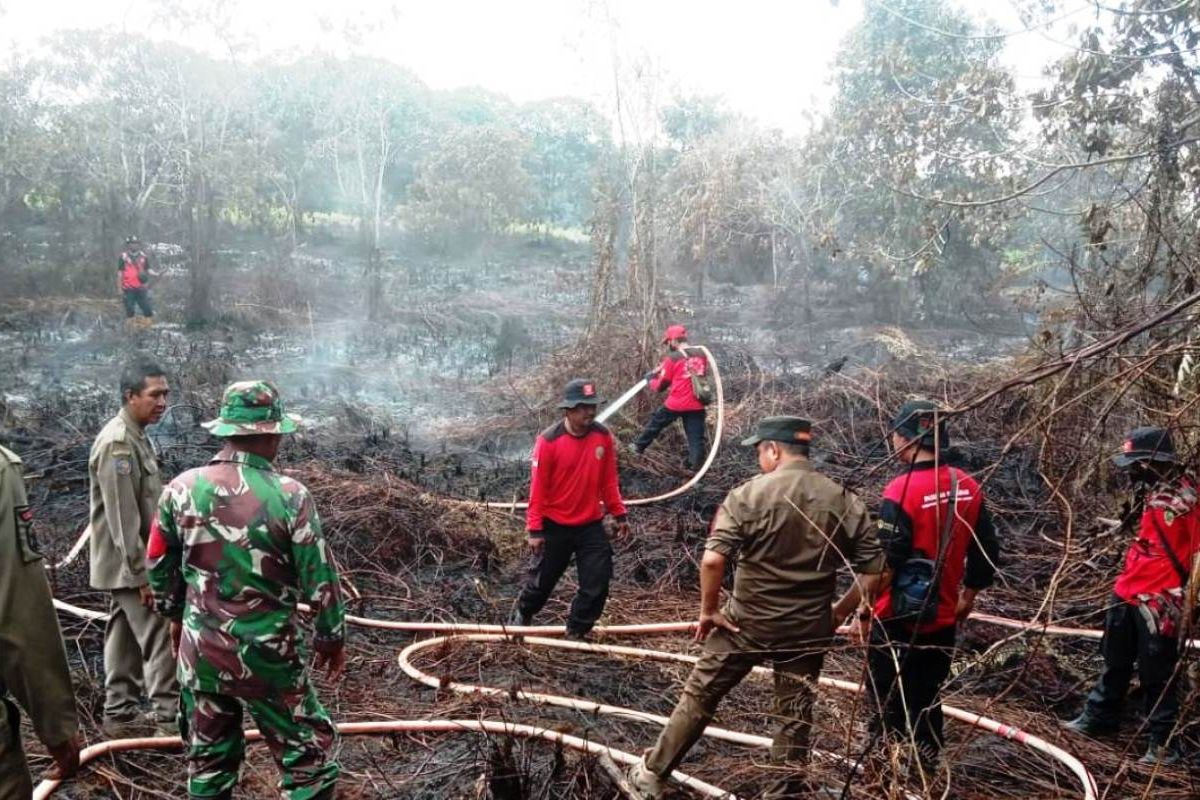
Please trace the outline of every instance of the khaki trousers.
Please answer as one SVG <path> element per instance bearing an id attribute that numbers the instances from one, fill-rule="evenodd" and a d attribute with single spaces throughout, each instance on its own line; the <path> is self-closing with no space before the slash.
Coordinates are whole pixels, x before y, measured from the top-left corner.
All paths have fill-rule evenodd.
<path id="1" fill-rule="evenodd" d="M 14 704 L 6 698 L 0 698 L 0 800 L 29 800 L 33 792 L 32 778 L 22 748 L 19 729 L 19 717 Z"/>
<path id="2" fill-rule="evenodd" d="M 143 687 L 152 704 L 154 713 L 160 721 L 174 721 L 178 713 L 179 689 L 176 677 L 176 662 L 171 651 L 168 621 L 142 605 L 138 589 L 111 590 L 110 616 L 105 633 L 104 654 L 106 698 L 104 712 L 106 718 L 129 716 L 138 713 Z"/>
<path id="3" fill-rule="evenodd" d="M 806 790 L 802 773 L 808 758 L 815 686 L 823 663 L 824 647 L 815 646 L 809 650 L 777 651 L 757 648 L 740 635 L 717 629 L 710 634 L 703 653 L 686 682 L 679 701 L 654 747 L 646 756 L 646 766 L 652 772 L 665 779 L 675 770 L 714 716 L 718 704 L 752 669 L 767 660 L 774 664 L 775 714 L 779 724 L 770 752 L 772 764 L 795 766 L 768 789 L 764 797 L 792 797 Z"/>

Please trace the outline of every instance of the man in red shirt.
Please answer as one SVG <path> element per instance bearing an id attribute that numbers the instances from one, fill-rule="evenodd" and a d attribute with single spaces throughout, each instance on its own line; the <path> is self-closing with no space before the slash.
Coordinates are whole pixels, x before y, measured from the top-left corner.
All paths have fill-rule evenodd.
<path id="1" fill-rule="evenodd" d="M 128 236 L 125 249 L 119 256 L 117 265 L 118 287 L 121 292 L 127 320 L 133 320 L 139 308 L 147 322 L 152 321 L 153 312 L 148 293 L 149 278 L 154 274 L 150 268 L 149 256 L 143 251 L 139 236 Z"/>
<path id="2" fill-rule="evenodd" d="M 980 486 L 970 475 L 945 463 L 943 453 L 950 443 L 944 420 L 936 418 L 936 405 L 926 400 L 910 400 L 903 405 L 893 421 L 891 443 L 904 470 L 885 488 L 878 526 L 889 572 L 872 612 L 862 608 L 857 616 L 859 638 L 870 637 L 868 689 L 873 701 L 872 730 L 892 740 L 915 742 L 917 760 L 924 769 L 936 765 L 943 742 L 943 716 L 938 694 L 950 670 L 958 623 L 970 616 L 977 593 L 994 582 L 999 546 Z M 912 568 L 904 566 L 913 559 L 932 561 L 931 582 L 936 589 L 914 612 L 899 614 L 894 596 Z M 834 610 L 839 619 L 856 605 L 844 597 Z"/>
<path id="3" fill-rule="evenodd" d="M 1139 427 L 1124 438 L 1122 452 L 1112 458 L 1115 464 L 1127 473 L 1135 489 L 1135 502 L 1127 521 L 1139 515 L 1136 537 L 1129 547 L 1122 570 L 1115 583 L 1112 602 L 1107 611 L 1101 649 L 1105 666 L 1080 715 L 1064 725 L 1075 732 L 1093 736 L 1117 731 L 1121 708 L 1136 664 L 1143 696 L 1150 745 L 1141 763 L 1171 765 L 1182 758 L 1174 736 L 1179 709 L 1178 639 L 1182 621 L 1184 588 L 1200 547 L 1200 512 L 1196 511 L 1200 494 L 1196 477 L 1179 466 L 1170 433 L 1161 427 Z"/>
<path id="4" fill-rule="evenodd" d="M 701 356 L 687 356 L 684 350 L 688 333 L 683 325 L 671 325 L 665 330 L 663 342 L 669 350 L 659 368 L 648 373 L 646 378 L 652 391 L 659 392 L 669 389 L 665 402 L 652 416 L 644 429 L 631 446 L 635 453 L 640 454 L 651 445 L 660 433 L 677 419 L 681 419 L 688 445 L 687 467 L 692 470 L 698 470 L 703 462 L 705 451 L 705 405 L 696 396 L 692 388 L 691 373 L 706 375 L 707 361 Z"/>
<path id="5" fill-rule="evenodd" d="M 512 622 L 527 626 L 543 607 L 574 556 L 579 584 L 566 625 L 567 639 L 584 640 L 603 611 L 613 570 L 612 547 L 602 521 L 606 513 L 616 518 L 616 534 L 621 539 L 628 535 L 626 512 L 619 490 L 614 438 L 606 428 L 593 421 L 600 401 L 593 381 L 575 379 L 567 384 L 559 408 L 565 410 L 563 419 L 538 435 L 532 455 L 530 498 L 527 513 L 528 544 L 533 558 Z"/>

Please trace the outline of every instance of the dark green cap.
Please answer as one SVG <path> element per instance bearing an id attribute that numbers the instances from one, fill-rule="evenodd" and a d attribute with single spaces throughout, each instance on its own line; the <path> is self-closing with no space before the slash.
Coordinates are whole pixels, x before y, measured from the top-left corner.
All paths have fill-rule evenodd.
<path id="1" fill-rule="evenodd" d="M 1122 468 L 1127 468 L 1137 461 L 1157 461 L 1171 463 L 1176 463 L 1176 452 L 1170 432 L 1161 427 L 1139 427 L 1129 432 L 1123 441 L 1122 452 L 1113 457 L 1114 464 Z"/>
<path id="2" fill-rule="evenodd" d="M 935 447 L 935 434 L 934 427 L 935 411 L 937 419 L 936 446 L 945 449 L 950 443 L 945 417 L 934 402 L 921 399 L 913 399 L 904 403 L 893 419 L 892 429 L 909 440 L 919 440 L 922 447 L 931 448 Z"/>
<path id="3" fill-rule="evenodd" d="M 576 379 L 571 381 L 564 387 L 563 398 L 557 407 L 561 409 L 570 409 L 580 405 L 597 405 L 602 402 L 598 394 L 594 381 L 587 379 Z"/>
<path id="4" fill-rule="evenodd" d="M 754 434 L 741 442 L 743 446 L 753 446 L 762 441 L 776 441 L 795 444 L 807 444 L 811 442 L 811 424 L 809 420 L 792 416 L 772 416 L 761 419 Z"/>

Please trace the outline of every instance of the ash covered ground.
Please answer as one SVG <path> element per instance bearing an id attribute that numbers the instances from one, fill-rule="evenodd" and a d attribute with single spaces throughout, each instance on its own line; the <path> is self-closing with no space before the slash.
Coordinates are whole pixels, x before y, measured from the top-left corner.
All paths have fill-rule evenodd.
<path id="1" fill-rule="evenodd" d="M 152 330 L 130 336 L 108 297 L 7 299 L 0 331 L 4 438 L 29 464 L 40 535 L 54 561 L 65 554 L 86 519 L 87 453 L 93 435 L 117 407 L 116 377 L 122 361 L 137 350 L 158 357 L 172 372 L 173 410 L 152 433 L 169 475 L 203 462 L 216 447 L 196 423 L 213 415 L 223 384 L 249 376 L 273 378 L 307 425 L 285 448 L 280 463 L 314 490 L 334 552 L 362 596 L 350 608 L 356 615 L 410 621 L 501 622 L 509 615 L 524 569 L 521 517 L 445 503 L 446 499 L 520 500 L 527 485 L 527 452 L 536 432 L 554 417 L 553 396 L 566 377 L 589 374 L 613 397 L 650 366 L 627 319 L 614 318 L 581 347 L 587 290 L 586 255 L 569 247 L 522 245 L 492 263 L 447 264 L 418 284 L 396 268 L 390 292 L 404 299 L 383 323 L 368 326 L 355 316 L 359 287 L 320 267 L 330 259 L 310 254 L 262 279 L 252 251 L 229 257 L 216 324 L 194 331 L 177 324 L 182 278 L 169 272 L 154 289 L 163 312 Z M 708 523 L 724 492 L 753 473 L 753 460 L 735 441 L 765 413 L 800 413 L 815 420 L 820 468 L 862 493 L 872 504 L 891 471 L 880 443 L 887 411 L 911 394 L 958 398 L 1010 371 L 1023 340 L 1013 326 L 1000 333 L 842 326 L 833 310 L 808 323 L 778 323 L 780 298 L 758 288 L 717 286 L 701 307 L 677 298 L 662 312 L 689 325 L 720 361 L 727 395 L 725 439 L 707 479 L 680 498 L 632 511 L 633 538 L 617 547 L 614 589 L 602 623 L 690 620 L 695 615 L 698 560 Z M 1030 398 L 1018 395 L 970 412 L 955 424 L 962 465 L 982 476 L 1004 538 L 1001 583 L 981 599 L 981 610 L 1021 619 L 1044 615 L 1051 596 L 1055 620 L 1095 628 L 1122 544 L 1091 532 L 1087 522 L 1120 487 L 1100 471 L 1072 544 L 1064 544 L 1062 510 L 1048 491 L 1035 435 L 1014 443 L 1011 436 L 1030 415 Z M 1191 797 L 1197 790 L 1186 768 L 1151 774 L 1122 759 L 1139 748 L 1132 739 L 1106 745 L 1062 736 L 1055 721 L 1072 713 L 1099 665 L 1093 642 L 1025 635 L 974 623 L 966 627 L 946 702 L 1021 726 L 1084 757 L 1110 796 Z M 548 744 L 463 733 L 343 738 L 343 798 L 617 797 L 617 787 L 594 761 Z M 654 742 L 654 726 L 504 699 L 457 695 L 420 686 L 401 672 L 395 657 L 412 635 L 353 629 L 348 675 L 338 686 L 317 685 L 337 721 L 437 718 L 491 719 L 540 724 L 636 752 Z M 687 671 L 685 666 L 555 651 L 516 644 L 453 642 L 417 656 L 417 665 L 440 679 L 569 695 L 668 715 Z M 849 797 L 940 796 L 947 780 L 953 797 L 1076 797 L 1079 783 L 1060 764 L 1013 743 L 952 723 L 948 774 L 938 786 L 880 784 L 855 779 L 836 761 L 817 758 L 813 770 Z M 184 795 L 184 763 L 172 753 L 108 756 L 55 796 L 73 798 L 146 798 Z M 767 780 L 764 752 L 702 741 L 682 768 L 743 796 L 754 796 Z M 102 693 L 102 627 L 63 616 L 88 741 L 97 741 Z M 685 482 L 682 436 L 673 430 L 643 458 L 621 462 L 621 483 L 627 498 L 654 495 Z M 855 760 L 867 743 L 864 705 L 850 694 L 824 692 L 819 702 L 815 745 Z M 717 725 L 770 735 L 770 683 L 751 678 L 722 705 Z M 105 597 L 89 588 L 82 560 L 50 574 L 58 598 L 99 609 Z M 238 797 L 270 797 L 277 775 L 264 750 L 252 748 Z M 856 682 L 863 669 L 861 650 L 844 646 L 828 658 L 825 674 Z M 627 442 L 654 406 L 642 397 L 619 415 L 614 428 Z M 538 622 L 561 622 L 575 584 L 569 574 Z M 684 634 L 618 642 L 693 653 Z M 841 371 L 826 367 L 846 355 Z"/>

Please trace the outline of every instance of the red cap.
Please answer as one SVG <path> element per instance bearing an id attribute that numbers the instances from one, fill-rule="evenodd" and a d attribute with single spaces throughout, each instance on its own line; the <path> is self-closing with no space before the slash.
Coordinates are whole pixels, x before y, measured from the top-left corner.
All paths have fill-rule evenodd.
<path id="1" fill-rule="evenodd" d="M 666 330 L 663 336 L 663 342 L 665 343 L 672 339 L 686 339 L 688 334 L 685 326 L 681 325 L 670 325 Z"/>

